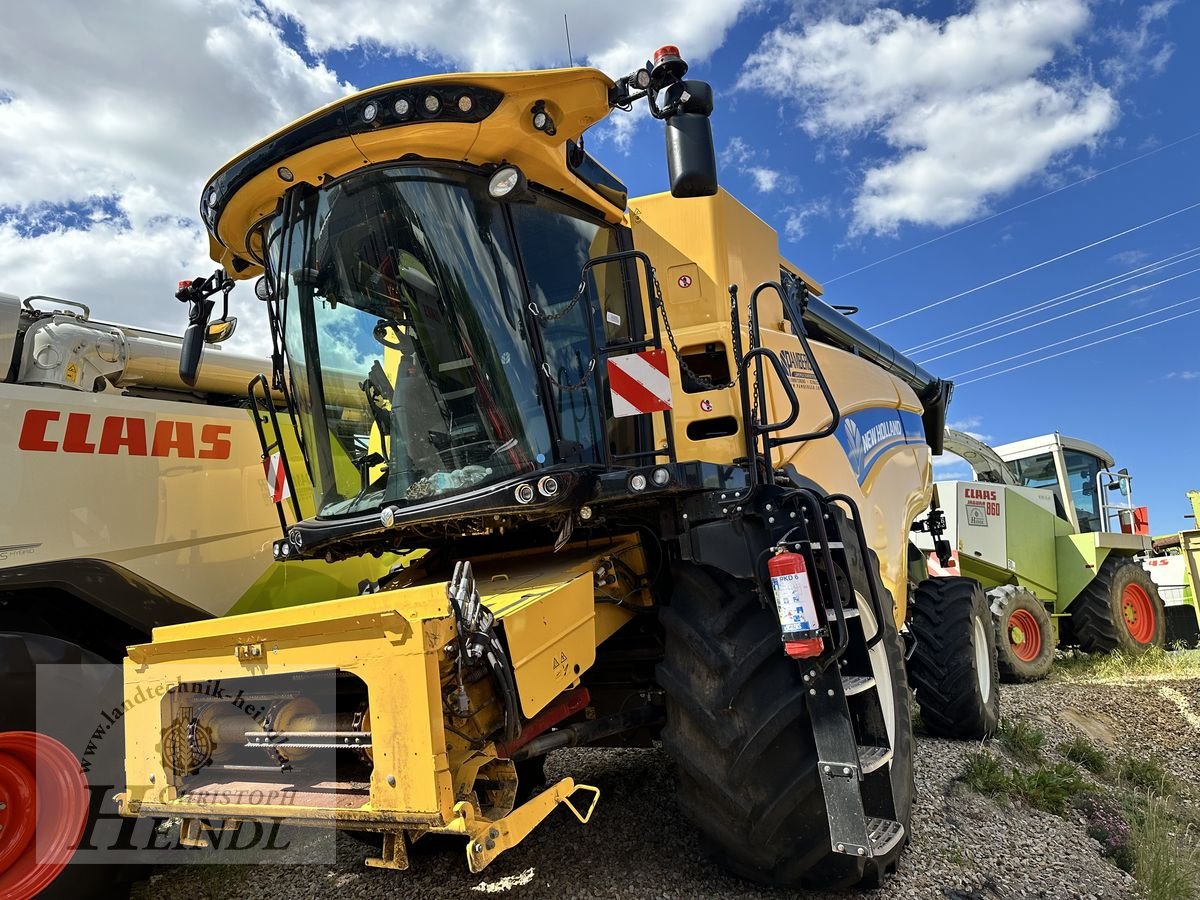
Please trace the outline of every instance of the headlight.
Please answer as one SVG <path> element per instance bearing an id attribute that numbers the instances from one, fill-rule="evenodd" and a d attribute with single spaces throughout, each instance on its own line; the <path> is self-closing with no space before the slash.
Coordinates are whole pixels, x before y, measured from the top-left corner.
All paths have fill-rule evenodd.
<path id="1" fill-rule="evenodd" d="M 503 199 L 510 196 L 515 196 L 523 191 L 525 184 L 524 174 L 516 167 L 510 165 L 499 168 L 489 179 L 488 192 L 495 199 Z"/>

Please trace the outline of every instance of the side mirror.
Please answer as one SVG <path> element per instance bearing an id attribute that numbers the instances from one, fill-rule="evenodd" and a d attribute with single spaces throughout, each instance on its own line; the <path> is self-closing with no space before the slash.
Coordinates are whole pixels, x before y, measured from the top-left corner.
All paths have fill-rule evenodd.
<path id="1" fill-rule="evenodd" d="M 680 198 L 711 196 L 717 193 L 718 185 L 716 154 L 709 117 L 712 111 L 712 89 L 705 81 L 686 80 L 670 85 L 665 92 L 665 108 L 675 110 L 665 117 L 666 149 L 672 197 Z"/>
<path id="2" fill-rule="evenodd" d="M 202 353 L 205 343 L 215 343 L 231 336 L 236 326 L 236 320 L 228 315 L 228 297 L 235 283 L 219 268 L 211 277 L 181 281 L 175 295 L 177 299 L 188 304 L 188 324 L 182 340 L 179 367 L 180 380 L 193 388 L 197 382 Z M 222 292 L 224 304 L 222 316 L 210 327 L 209 323 L 215 304 L 212 298 L 217 292 Z"/>
<path id="3" fill-rule="evenodd" d="M 194 387 L 197 381 L 202 352 L 205 344 L 208 323 L 214 304 L 209 298 L 194 302 L 189 313 L 189 323 L 183 335 L 179 368 L 180 379 L 186 384 Z"/>
<path id="4" fill-rule="evenodd" d="M 236 329 L 237 321 L 237 317 L 225 317 L 207 325 L 205 332 L 205 344 L 215 344 L 225 341 L 233 335 Z"/>

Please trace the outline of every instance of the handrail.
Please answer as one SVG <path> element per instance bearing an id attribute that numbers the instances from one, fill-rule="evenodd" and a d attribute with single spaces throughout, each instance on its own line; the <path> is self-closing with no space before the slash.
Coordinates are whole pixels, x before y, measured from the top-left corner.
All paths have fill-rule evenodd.
<path id="1" fill-rule="evenodd" d="M 661 301 L 656 292 L 657 280 L 652 262 L 644 251 L 630 249 L 591 258 L 585 261 L 580 271 L 580 297 L 587 305 L 589 316 L 587 331 L 593 364 L 618 354 L 648 349 L 662 350 L 662 344 L 658 305 Z M 627 341 L 613 346 L 598 346 L 591 322 L 592 315 L 596 310 L 587 277 L 589 271 L 596 266 L 631 260 L 642 264 L 648 289 L 651 293 L 649 305 L 651 338 Z M 603 434 L 601 452 L 605 469 L 612 469 L 614 461 L 640 457 L 656 458 L 665 455 L 670 463 L 677 460 L 672 412 L 663 410 L 665 436 L 667 443 L 665 451 L 656 449 L 653 445 L 654 438 L 651 432 L 651 449 L 631 454 L 613 455 L 608 440 L 609 419 L 601 414 Z M 598 404 L 602 404 L 602 396 L 606 373 L 601 373 L 599 365 L 595 365 L 591 377 Z M 535 316 L 535 320 L 542 329 L 546 327 L 541 318 Z"/>
<path id="2" fill-rule="evenodd" d="M 835 432 L 841 420 L 841 413 L 819 363 L 804 331 L 802 322 L 797 318 L 796 335 L 812 367 L 813 374 L 821 391 L 831 416 L 830 422 L 819 430 L 808 433 L 776 439 L 772 442 L 777 446 L 828 437 Z M 789 305 L 789 297 L 779 282 L 766 281 L 757 286 L 751 296 L 751 314 L 757 322 L 757 304 L 759 293 L 768 288 L 773 289 L 778 295 L 785 308 Z"/>
<path id="3" fill-rule="evenodd" d="M 247 390 L 252 416 L 254 420 L 261 448 L 261 457 L 265 468 L 273 452 L 279 451 L 295 521 L 301 521 L 302 516 L 291 470 L 269 384 L 265 375 L 259 374 L 249 382 Z M 283 537 L 287 537 L 288 526 L 282 500 L 275 502 Z M 268 442 L 261 415 L 264 411 L 274 436 L 274 442 Z"/>
<path id="4" fill-rule="evenodd" d="M 765 435 L 791 426 L 797 419 L 800 411 L 799 400 L 787 376 L 787 372 L 777 355 L 772 349 L 756 345 L 743 356 L 739 375 L 744 378 L 748 373 L 750 361 L 760 357 L 767 359 L 774 370 L 784 390 L 790 406 L 787 418 L 781 421 L 773 423 L 753 421 L 756 435 Z M 757 377 L 761 382 L 761 373 Z"/>

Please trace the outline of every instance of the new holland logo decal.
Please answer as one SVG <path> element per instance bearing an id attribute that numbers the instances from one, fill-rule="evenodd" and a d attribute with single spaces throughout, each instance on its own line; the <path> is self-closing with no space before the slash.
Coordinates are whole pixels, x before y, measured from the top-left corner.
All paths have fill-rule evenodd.
<path id="1" fill-rule="evenodd" d="M 864 482 L 877 462 L 884 458 L 890 450 L 907 445 L 921 444 L 925 442 L 923 427 L 919 416 L 911 412 L 889 408 L 873 408 L 855 412 L 844 416 L 836 434 L 846 453 L 852 470 L 860 485 Z"/>

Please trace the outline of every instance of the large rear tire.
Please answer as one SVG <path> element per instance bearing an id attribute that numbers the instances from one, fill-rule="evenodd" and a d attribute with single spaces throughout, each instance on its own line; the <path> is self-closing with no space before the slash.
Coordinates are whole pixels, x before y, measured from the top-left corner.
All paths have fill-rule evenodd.
<path id="1" fill-rule="evenodd" d="M 833 853 L 801 666 L 782 652 L 778 615 L 762 604 L 750 584 L 703 567 L 682 564 L 674 569 L 674 595 L 660 615 L 666 632 L 665 656 L 657 677 L 666 693 L 667 721 L 662 740 L 679 767 L 679 805 L 719 863 L 739 876 L 768 885 L 838 887 L 879 884 L 894 869 L 905 840 L 885 855 L 870 860 Z M 896 818 L 908 832 L 913 790 L 913 758 L 908 686 L 900 641 L 893 621 L 886 615 L 874 662 L 886 659 L 878 677 L 880 700 L 892 720 L 893 756 L 890 773 Z"/>
<path id="2" fill-rule="evenodd" d="M 1074 637 L 1085 652 L 1110 652 L 1118 650 L 1136 655 L 1165 644 L 1166 618 L 1164 604 L 1150 576 L 1140 564 L 1129 558 L 1109 556 L 1097 572 L 1095 577 L 1069 606 Z"/>
<path id="3" fill-rule="evenodd" d="M 914 594 L 909 627 L 917 642 L 909 666 L 909 673 L 922 721 L 932 735 L 957 739 L 982 739 L 994 734 L 999 722 L 999 675 L 992 617 L 979 582 L 963 577 L 939 577 L 920 582 Z"/>
<path id="4" fill-rule="evenodd" d="M 1055 644 L 1052 620 L 1043 603 L 1028 589 L 1014 585 L 1002 585 L 991 590 L 987 594 L 994 622 L 999 676 L 1003 682 L 1024 683 L 1041 680 L 1049 674 L 1054 660 Z"/>

